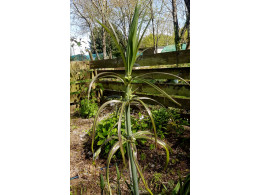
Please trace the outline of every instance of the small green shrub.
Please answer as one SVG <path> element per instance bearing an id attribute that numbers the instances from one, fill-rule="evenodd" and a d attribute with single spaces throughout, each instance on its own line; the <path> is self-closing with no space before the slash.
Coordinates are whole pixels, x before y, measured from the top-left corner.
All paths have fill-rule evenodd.
<path id="1" fill-rule="evenodd" d="M 154 118 L 157 131 L 158 136 L 162 137 L 160 138 L 163 139 L 164 139 L 166 134 L 168 134 L 166 130 L 167 130 L 167 126 L 170 118 L 170 114 L 169 113 L 165 108 L 160 108 L 162 109 L 154 110 L 152 111 L 153 117 Z"/>
<path id="2" fill-rule="evenodd" d="M 98 126 L 96 130 L 96 132 L 95 141 L 96 141 L 98 146 L 102 145 L 108 137 L 110 137 L 114 135 L 116 135 L 117 131 L 117 127 L 116 125 L 118 118 L 115 113 L 113 113 L 107 118 L 101 121 Z M 105 144 L 104 148 L 104 152 L 106 155 L 109 151 L 111 147 L 116 141 L 117 140 L 112 140 Z M 124 130 L 124 126 L 122 124 L 122 130 Z"/>
<path id="3" fill-rule="evenodd" d="M 190 126 L 189 120 L 182 118 L 180 114 L 175 110 L 174 109 L 170 111 L 173 116 L 174 120 L 175 121 L 171 121 L 171 124 L 174 128 L 177 134 L 179 134 L 179 135 L 184 133 L 184 129 L 183 125 L 186 126 Z"/>
<path id="4" fill-rule="evenodd" d="M 169 134 L 169 130 L 168 132 L 167 130 L 168 123 L 171 125 L 177 134 L 182 134 L 184 131 L 183 125 L 188 126 L 190 125 L 188 120 L 182 118 L 178 111 L 174 109 L 169 109 L 162 108 L 158 109 L 153 109 L 152 113 L 155 123 L 157 131 L 158 136 L 160 136 L 162 140 L 163 139 L 164 139 L 167 134 Z M 169 119 L 173 118 L 173 120 L 169 121 L 171 120 Z M 150 120 L 146 119 L 148 123 L 148 121 Z M 170 121 L 170 123 L 168 122 Z"/>
<path id="5" fill-rule="evenodd" d="M 96 102 L 95 104 L 95 99 L 87 100 L 88 99 L 83 99 L 82 101 L 81 99 L 80 106 L 79 110 L 80 116 L 87 118 L 90 118 L 96 115 L 96 114 L 98 110 L 98 106 Z"/>
<path id="6" fill-rule="evenodd" d="M 181 116 L 177 112 L 172 110 L 168 110 L 164 108 L 161 108 L 156 110 L 156 109 L 152 111 L 152 113 L 155 123 L 158 136 L 163 140 L 168 133 L 167 126 L 170 119 L 170 112 L 172 113 L 174 120 L 172 123 L 177 132 L 182 131 L 182 124 L 188 124 L 188 122 L 180 117 Z M 117 136 L 117 131 L 118 113 L 114 112 L 108 117 L 100 122 L 96 130 L 95 141 L 98 147 L 102 145 L 105 141 L 107 139 L 112 136 Z M 151 123 L 148 117 L 144 117 L 139 111 L 138 118 L 131 116 L 132 131 L 134 133 L 140 130 L 144 131 L 148 129 L 152 129 Z M 117 141 L 113 139 L 105 144 L 104 143 L 103 150 L 104 148 L 102 155 L 107 155 L 111 148 Z M 122 119 L 121 131 L 124 136 L 126 135 L 124 117 Z M 147 140 L 141 138 L 138 143 L 144 144 L 147 143 Z M 150 144 L 150 148 L 152 151 L 155 147 L 154 144 Z M 117 155 L 121 154 L 118 150 Z M 125 153 L 125 147 L 124 150 Z"/>
<path id="7" fill-rule="evenodd" d="M 117 136 L 117 126 L 118 116 L 116 112 L 114 112 L 108 117 L 100 122 L 96 130 L 96 132 L 95 141 L 96 141 L 98 146 L 102 145 L 105 141 L 108 138 L 112 136 Z M 111 148 L 116 142 L 117 141 L 113 139 L 105 144 L 103 148 L 104 154 L 108 154 L 108 153 Z M 122 121 L 121 128 L 122 135 L 126 136 L 125 127 L 125 122 L 123 117 Z M 131 117 L 131 121 L 135 124 L 137 124 L 137 119 L 136 119 L 133 117 Z M 132 128 L 133 133 L 137 132 L 137 130 L 136 126 Z M 120 154 L 120 151 L 118 151 L 118 154 Z M 125 152 L 125 147 L 124 150 Z"/>
<path id="8" fill-rule="evenodd" d="M 170 114 L 166 109 L 162 108 L 160 109 L 154 110 L 152 111 L 152 115 L 154 119 L 156 128 L 157 134 L 161 139 L 164 139 L 166 134 L 168 134 L 166 130 L 167 130 L 167 126 L 170 118 Z M 152 125 L 150 120 L 149 117 L 144 117 L 140 112 L 139 115 L 139 120 L 133 121 L 132 122 L 133 128 L 139 130 L 143 130 L 152 129 Z"/>

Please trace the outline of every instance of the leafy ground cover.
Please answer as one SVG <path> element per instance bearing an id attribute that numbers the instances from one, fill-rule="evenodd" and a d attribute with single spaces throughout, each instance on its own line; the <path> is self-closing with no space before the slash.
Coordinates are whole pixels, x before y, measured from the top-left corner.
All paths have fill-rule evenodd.
<path id="1" fill-rule="evenodd" d="M 189 134 L 190 136 L 188 122 L 180 118 L 177 113 L 173 113 L 177 119 L 175 123 L 167 122 L 167 114 L 164 110 L 154 109 L 154 114 L 159 134 L 158 135 L 166 141 L 174 151 L 170 155 L 170 162 L 166 170 L 163 170 L 165 159 L 165 151 L 161 148 L 155 149 L 153 143 L 148 141 L 143 143 L 137 143 L 139 153 L 138 160 L 142 168 L 145 177 L 151 190 L 156 193 L 167 194 L 175 187 L 180 177 L 185 178 L 189 173 L 190 166 L 189 157 L 190 152 L 189 147 Z M 92 127 L 93 122 L 93 118 L 88 119 L 82 118 L 72 112 L 71 117 L 70 132 L 71 136 L 70 155 L 70 160 L 71 194 L 76 194 L 75 190 L 79 194 L 100 194 L 100 174 L 106 175 L 106 158 L 107 156 L 105 152 L 96 160 L 96 164 L 93 166 L 93 155 L 91 152 L 91 137 L 85 132 Z M 122 165 L 121 158 L 113 158 L 110 169 L 111 182 L 111 187 L 115 193 L 117 182 L 116 176 L 117 177 L 115 164 L 117 163 L 120 168 Z M 134 111 L 133 126 L 140 128 L 147 123 L 148 127 L 150 123 L 140 122 L 146 120 L 145 114 L 136 109 Z M 128 183 L 129 173 L 125 168 L 120 181 L 121 190 L 122 194 L 129 194 L 129 191 L 124 181 L 125 179 Z M 110 107 L 101 115 L 99 120 L 113 122 L 113 117 L 110 116 L 116 111 Z M 145 188 L 140 181 L 140 190 L 145 192 Z M 105 125 L 105 122 L 101 122 L 102 129 Z M 165 134 L 161 132 L 166 132 Z"/>

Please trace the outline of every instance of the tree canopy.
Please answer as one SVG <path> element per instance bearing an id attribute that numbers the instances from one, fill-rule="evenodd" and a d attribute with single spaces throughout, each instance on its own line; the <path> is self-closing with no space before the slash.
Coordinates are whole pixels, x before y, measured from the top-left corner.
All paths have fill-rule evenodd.
<path id="1" fill-rule="evenodd" d="M 189 28 L 190 24 L 189 15 L 190 11 L 189 0 L 71 0 L 71 23 L 72 29 L 78 29 L 73 31 L 74 35 L 87 36 L 90 41 L 90 46 L 88 49 L 92 51 L 92 53 L 103 53 L 105 59 L 110 58 L 118 52 L 109 34 L 98 24 L 97 20 L 108 26 L 113 25 L 113 27 L 119 36 L 120 42 L 125 49 L 126 47 L 129 27 L 134 11 L 134 7 L 138 1 L 140 5 L 139 24 L 143 17 L 144 18 L 143 31 L 146 24 L 150 21 L 149 25 L 143 40 L 141 47 L 153 47 L 157 52 L 157 47 L 175 44 L 179 47 L 183 43 L 187 43 L 187 48 L 189 48 L 190 37 Z"/>

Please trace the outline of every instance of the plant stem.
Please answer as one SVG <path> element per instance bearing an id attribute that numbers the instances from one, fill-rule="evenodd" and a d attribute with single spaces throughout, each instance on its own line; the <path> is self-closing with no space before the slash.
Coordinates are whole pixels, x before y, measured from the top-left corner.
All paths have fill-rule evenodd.
<path id="1" fill-rule="evenodd" d="M 129 158 L 129 162 L 131 174 L 131 177 L 134 191 L 134 195 L 139 195 L 138 181 L 137 172 L 133 157 L 133 152 L 131 147 L 131 143 L 129 142 L 127 142 L 127 153 Z M 127 106 L 126 104 L 125 110 L 126 128 L 127 136 L 130 137 L 132 136 L 131 125 L 130 108 L 130 104 L 128 104 Z M 131 94 L 131 89 L 129 84 L 126 88 L 126 96 L 127 100 L 129 98 Z"/>

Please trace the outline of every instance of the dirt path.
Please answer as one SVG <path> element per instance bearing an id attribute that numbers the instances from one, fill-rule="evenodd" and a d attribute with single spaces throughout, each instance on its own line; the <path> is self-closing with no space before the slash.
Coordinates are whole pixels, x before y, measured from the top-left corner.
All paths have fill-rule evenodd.
<path id="1" fill-rule="evenodd" d="M 91 138 L 86 132 L 92 128 L 94 118 L 89 119 L 85 119 L 78 117 L 74 117 L 72 113 L 70 124 L 70 178 L 72 179 L 70 182 L 71 188 L 80 187 L 87 188 L 86 194 L 100 194 L 100 172 L 105 176 L 105 160 L 97 160 L 95 165 L 93 165 L 92 157 L 92 153 L 85 145 L 91 143 Z M 102 115 L 99 120 L 103 120 L 105 118 L 109 116 L 109 111 Z"/>
<path id="2" fill-rule="evenodd" d="M 89 119 L 73 118 L 75 119 L 71 119 L 70 132 L 70 177 L 79 177 L 72 180 L 71 179 L 71 184 L 72 188 L 76 186 L 92 186 L 88 189 L 93 189 L 90 191 L 88 191 L 88 194 L 97 194 L 93 192 L 95 191 L 93 190 L 99 190 L 99 187 L 97 183 L 96 186 L 94 181 L 98 181 L 99 180 L 95 177 L 99 177 L 97 172 L 95 172 L 95 168 L 92 164 L 91 160 L 85 158 L 84 143 L 89 139 L 87 133 L 86 135 L 86 130 L 88 130 L 92 127 L 93 119 Z"/>

